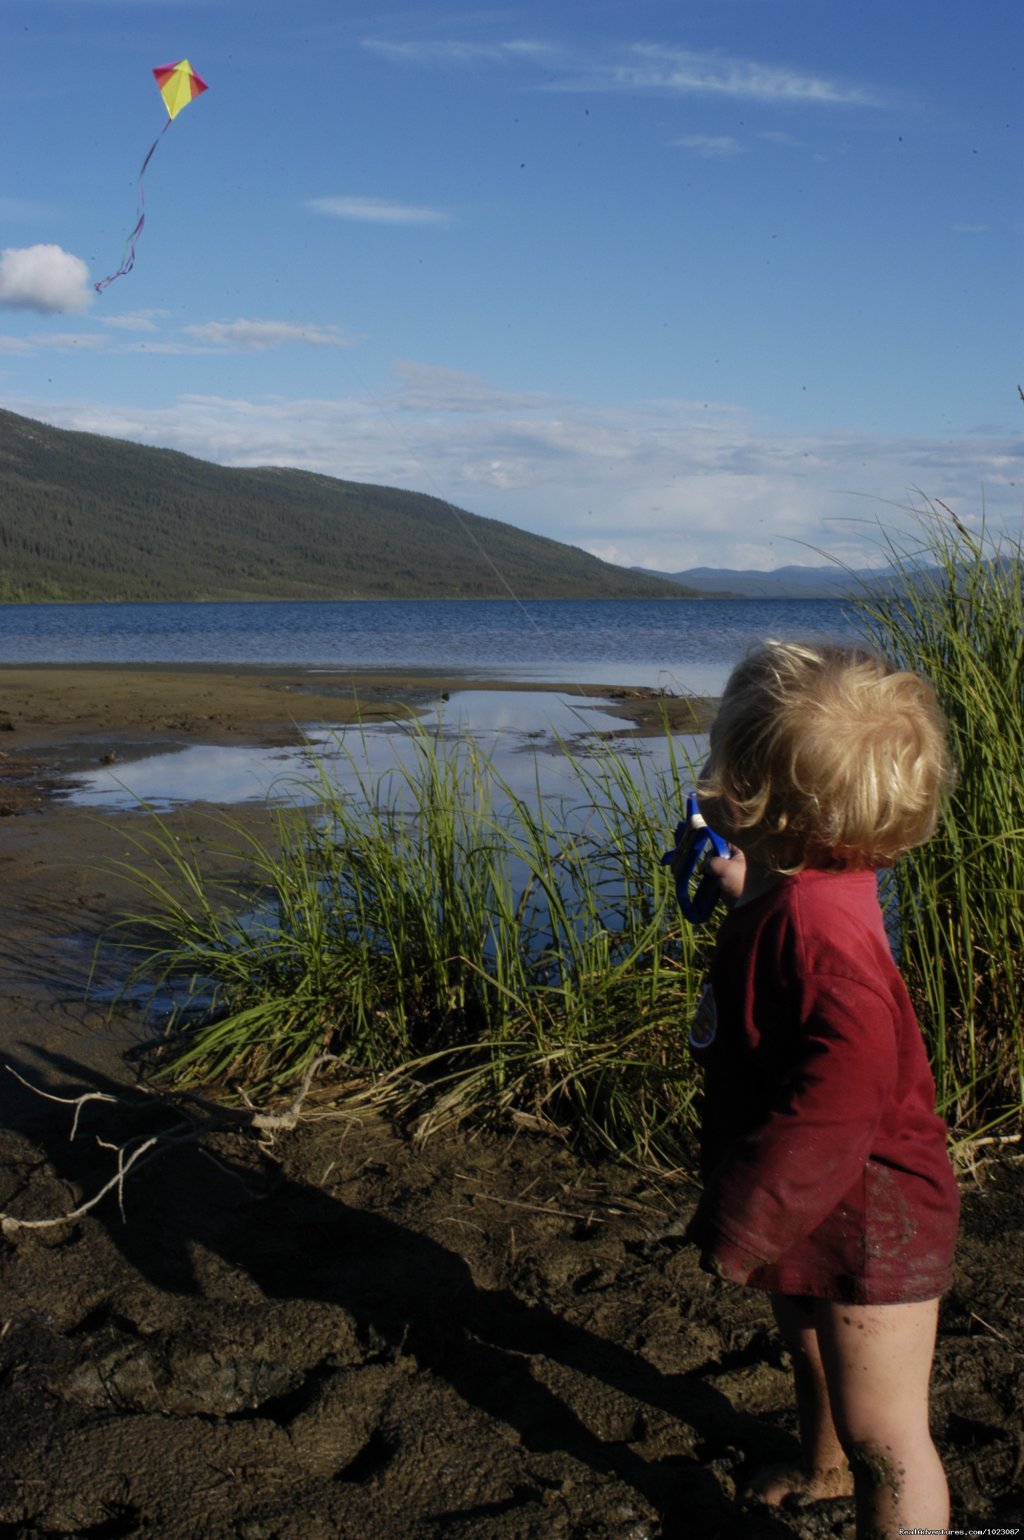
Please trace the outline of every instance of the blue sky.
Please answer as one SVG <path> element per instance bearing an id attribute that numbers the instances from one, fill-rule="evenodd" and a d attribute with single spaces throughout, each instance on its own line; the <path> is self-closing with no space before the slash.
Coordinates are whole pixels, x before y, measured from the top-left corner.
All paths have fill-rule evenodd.
<path id="1" fill-rule="evenodd" d="M 230 465 L 280 464 L 431 492 L 474 511 L 622 562 L 671 571 L 702 564 L 768 568 L 792 562 L 876 559 L 879 523 L 901 527 L 921 497 L 945 500 L 964 519 L 1018 529 L 1023 503 L 1021 108 L 1024 25 L 1018 0 L 989 0 L 973 12 L 944 0 L 551 0 L 468 7 L 324 0 L 0 0 L 4 84 L 0 116 L 0 406 L 47 422 L 173 448 Z M 163 133 L 145 176 L 146 221 L 133 270 L 97 294 L 92 286 L 116 270 L 136 215 L 138 169 L 167 117 L 150 70 L 184 55 L 209 86 Z"/>

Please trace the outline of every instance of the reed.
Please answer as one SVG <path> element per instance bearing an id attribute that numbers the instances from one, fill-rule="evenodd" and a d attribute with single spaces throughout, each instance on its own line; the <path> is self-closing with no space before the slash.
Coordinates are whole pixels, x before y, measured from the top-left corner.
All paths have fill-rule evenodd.
<path id="1" fill-rule="evenodd" d="M 684 1042 L 700 972 L 697 938 L 680 921 L 670 874 L 659 863 L 691 775 L 686 759 L 670 754 L 669 769 L 654 772 L 635 754 L 567 754 L 570 790 L 558 799 L 516 794 L 470 740 L 446 741 L 411 726 L 405 759 L 375 779 L 350 752 L 343 784 L 322 763 L 299 805 L 278 812 L 272 838 L 262 841 L 226 818 L 218 830 L 225 847 L 245 847 L 252 883 L 217 891 L 203 878 L 204 848 L 184 844 L 155 818 L 126 868 L 145 902 L 124 920 L 123 939 L 137 950 L 132 979 L 176 1000 L 164 1023 L 168 1058 L 164 1074 L 177 1084 L 212 1083 L 252 1098 L 265 1098 L 295 1082 L 319 1054 L 337 1056 L 337 1079 L 407 1110 L 424 1133 L 470 1116 L 497 1115 L 560 1130 L 582 1145 L 676 1161 L 689 1126 L 695 1085 Z"/>
<path id="2" fill-rule="evenodd" d="M 373 778 L 359 752 L 349 753 L 344 789 L 323 762 L 298 805 L 278 810 L 271 838 L 261 839 L 224 817 L 208 841 L 188 845 L 154 817 L 126 868 L 144 900 L 123 926 L 137 959 L 131 981 L 176 1001 L 166 1014 L 165 1075 L 176 1084 L 215 1083 L 227 1094 L 264 1099 L 297 1082 L 317 1056 L 336 1056 L 335 1085 L 404 1110 L 424 1133 L 469 1117 L 500 1116 L 559 1131 L 582 1145 L 677 1162 L 690 1130 L 696 1082 L 683 1041 L 706 960 L 707 938 L 680 922 L 671 876 L 659 863 L 694 770 L 667 730 L 667 770 L 625 750 L 585 752 L 561 745 L 571 775 L 561 797 L 516 794 L 471 740 L 445 741 L 413 725 L 392 770 Z M 923 509 L 914 537 L 901 545 L 885 535 L 889 582 L 862 591 L 856 601 L 863 634 L 878 649 L 932 678 L 948 720 L 960 777 L 935 838 L 899 863 L 889 884 L 903 966 L 925 1031 L 943 1112 L 963 1139 L 1020 1116 L 1024 1098 L 1024 665 L 1024 554 L 1013 540 L 994 542 L 938 507 Z M 219 844 L 246 855 L 247 880 L 219 888 L 207 877 L 209 846 Z"/>
<path id="3" fill-rule="evenodd" d="M 866 635 L 883 653 L 931 678 L 948 721 L 958 772 L 955 790 L 934 839 L 898 864 L 895 877 L 903 968 L 918 1006 L 935 1071 L 942 1110 L 955 1129 L 966 1137 L 1019 1116 L 1024 1105 L 1024 1051 L 1021 1027 L 1024 987 L 1024 558 L 1018 538 L 991 538 L 983 527 L 974 532 L 941 504 L 922 507 L 911 536 L 900 543 L 887 536 L 884 544 L 894 586 L 862 593 L 856 602 Z"/>

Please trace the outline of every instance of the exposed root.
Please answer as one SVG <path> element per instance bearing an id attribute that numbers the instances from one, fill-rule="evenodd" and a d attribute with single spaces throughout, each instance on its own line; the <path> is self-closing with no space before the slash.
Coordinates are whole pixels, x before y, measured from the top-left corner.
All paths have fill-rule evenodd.
<path id="1" fill-rule="evenodd" d="M 181 1098 L 173 1099 L 142 1090 L 146 1104 L 165 1113 L 171 1113 L 179 1120 L 158 1134 L 129 1139 L 119 1144 L 97 1137 L 98 1147 L 112 1152 L 116 1159 L 116 1170 L 109 1180 L 91 1197 L 62 1214 L 36 1219 L 25 1219 L 0 1211 L 0 1232 L 9 1239 L 23 1231 L 48 1229 L 76 1222 L 100 1204 L 109 1193 L 116 1191 L 122 1219 L 126 1218 L 124 1206 L 124 1185 L 127 1178 L 170 1150 L 198 1142 L 204 1135 L 227 1128 L 248 1129 L 269 1136 L 298 1127 L 316 1072 L 326 1064 L 338 1061 L 334 1055 L 321 1055 L 310 1063 L 292 1103 L 281 1113 L 225 1107 L 189 1092 L 185 1098 L 205 1115 L 199 1118 L 184 1109 Z M 72 1142 L 77 1136 L 82 1109 L 90 1102 L 103 1102 L 119 1106 L 127 1105 L 117 1097 L 103 1092 L 88 1092 L 76 1097 L 62 1097 L 33 1085 L 8 1064 L 5 1069 L 36 1096 L 74 1109 L 69 1137 Z"/>

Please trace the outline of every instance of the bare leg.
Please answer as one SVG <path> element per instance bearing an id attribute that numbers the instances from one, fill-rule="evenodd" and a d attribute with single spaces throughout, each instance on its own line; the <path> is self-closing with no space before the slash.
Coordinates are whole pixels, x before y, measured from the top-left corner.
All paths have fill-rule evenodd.
<path id="1" fill-rule="evenodd" d="M 796 1297 L 772 1296 L 772 1308 L 781 1334 L 791 1354 L 800 1432 L 801 1456 L 798 1464 L 769 1466 L 753 1475 L 745 1495 L 752 1500 L 775 1506 L 789 1499 L 804 1503 L 853 1493 L 853 1478 L 832 1419 L 828 1387 L 819 1349 L 815 1315 L 815 1302 Z"/>
<path id="2" fill-rule="evenodd" d="M 938 1300 L 919 1303 L 853 1307 L 830 1301 L 814 1301 L 814 1312 L 822 1363 L 828 1383 L 834 1425 L 853 1470 L 858 1540 L 895 1540 L 901 1529 L 943 1531 L 949 1526 L 949 1501 L 945 1475 L 929 1429 L 929 1386 L 938 1315 Z"/>

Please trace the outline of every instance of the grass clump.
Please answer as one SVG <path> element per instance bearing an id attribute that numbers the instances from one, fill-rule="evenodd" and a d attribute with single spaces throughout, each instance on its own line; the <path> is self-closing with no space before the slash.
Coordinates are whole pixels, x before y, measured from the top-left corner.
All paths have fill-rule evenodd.
<path id="1" fill-rule="evenodd" d="M 948 721 L 959 780 L 934 839 L 899 862 L 893 877 L 898 904 L 902 967 L 918 1007 L 936 1075 L 941 1110 L 957 1131 L 976 1134 L 1019 1114 L 1024 1103 L 1024 1052 L 1021 1028 L 1024 988 L 1024 557 L 1019 538 L 990 539 L 984 528 L 974 532 L 942 505 L 922 509 L 914 537 L 899 544 L 888 537 L 889 580 L 883 589 L 865 590 L 856 603 L 867 636 L 881 652 L 931 678 Z"/>
<path id="2" fill-rule="evenodd" d="M 654 773 L 635 755 L 568 756 L 570 791 L 557 799 L 515 794 L 472 741 L 439 739 L 415 727 L 407 729 L 405 761 L 374 779 L 350 753 L 342 789 L 324 765 L 306 791 L 310 804 L 278 811 L 271 839 L 260 839 L 225 818 L 220 834 L 245 848 L 250 881 L 215 891 L 203 877 L 204 853 L 179 842 L 158 819 L 142 838 L 146 858 L 130 867 L 147 903 L 124 922 L 140 955 L 135 975 L 179 1000 L 169 1013 L 166 1075 L 176 1084 L 215 1083 L 251 1098 L 266 1098 L 292 1085 L 325 1052 L 337 1056 L 336 1078 L 416 1114 L 421 1132 L 487 1113 L 564 1131 L 584 1146 L 675 1160 L 689 1121 L 695 1081 L 683 1043 L 699 974 L 695 937 L 680 921 L 671 875 L 658 863 L 675 823 L 688 768 L 670 755 L 670 769 Z"/>
<path id="3" fill-rule="evenodd" d="M 246 850 L 248 881 L 217 890 L 203 874 L 208 862 L 156 819 L 132 874 L 145 895 L 144 909 L 124 922 L 141 952 L 136 976 L 171 991 L 166 1075 L 177 1084 L 211 1083 L 252 1099 L 289 1089 L 326 1052 L 337 1057 L 335 1080 L 416 1114 L 422 1131 L 486 1113 L 570 1133 L 581 1145 L 676 1161 L 690 1122 L 696 1081 L 683 1041 L 703 971 L 707 941 L 680 921 L 671 876 L 659 863 L 693 772 L 669 744 L 668 769 L 654 772 L 635 754 L 567 755 L 570 791 L 559 798 L 514 793 L 471 740 L 448 741 L 411 727 L 406 758 L 376 780 L 349 755 L 345 792 L 323 766 L 304 806 L 278 811 L 272 837 L 264 840 L 223 819 L 225 843 Z M 877 649 L 932 679 L 949 723 L 959 780 L 934 839 L 901 860 L 887 882 L 904 970 L 925 1032 L 943 1113 L 962 1139 L 1019 1117 L 1024 1101 L 1024 558 L 1019 541 L 974 532 L 940 506 L 922 511 L 913 540 L 885 536 L 889 570 L 855 599 L 861 631 Z"/>

